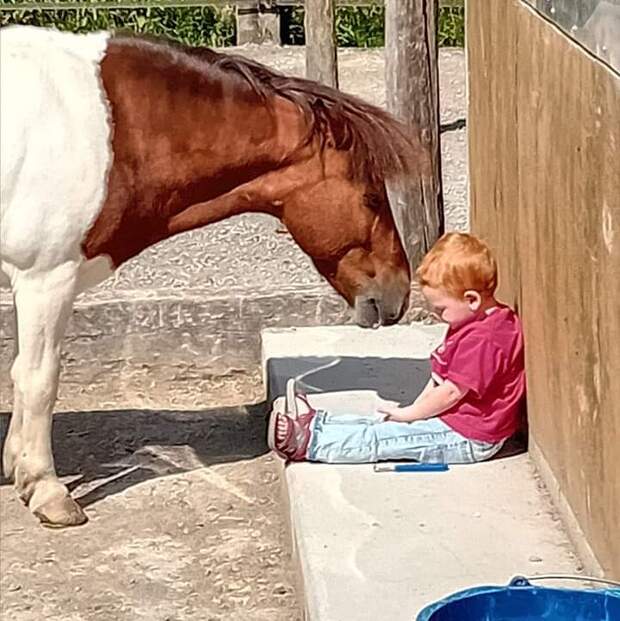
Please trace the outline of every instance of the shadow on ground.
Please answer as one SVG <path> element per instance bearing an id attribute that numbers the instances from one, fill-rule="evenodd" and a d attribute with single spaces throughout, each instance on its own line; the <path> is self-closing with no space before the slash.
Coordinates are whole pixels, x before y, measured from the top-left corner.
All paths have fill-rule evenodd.
<path id="1" fill-rule="evenodd" d="M 120 493 L 130 487 L 154 478 L 185 472 L 206 466 L 255 458 L 267 452 L 265 406 L 259 404 L 198 411 L 121 410 L 115 411 L 67 412 L 54 414 L 53 442 L 57 473 L 62 478 L 69 478 L 68 486 L 82 507 L 86 507 L 108 496 Z M 0 416 L 0 437 L 2 444 L 8 427 L 9 415 L 3 412 Z M 7 485 L 8 481 L 3 477 L 0 484 Z"/>
<path id="2" fill-rule="evenodd" d="M 65 480 L 81 506 L 87 507 L 108 496 L 118 494 L 131 487 L 151 479 L 190 471 L 211 465 L 252 459 L 267 453 L 265 404 L 259 404 L 199 411 L 165 411 L 135 410 L 72 412 L 57 413 L 54 417 L 53 443 L 58 475 Z M 525 436 L 519 436 L 509 440 L 495 459 L 506 458 L 527 450 Z M 3 443 L 10 415 L 3 413 L 0 417 L 0 437 Z M 9 485 L 8 481 L 2 478 L 0 485 Z"/>

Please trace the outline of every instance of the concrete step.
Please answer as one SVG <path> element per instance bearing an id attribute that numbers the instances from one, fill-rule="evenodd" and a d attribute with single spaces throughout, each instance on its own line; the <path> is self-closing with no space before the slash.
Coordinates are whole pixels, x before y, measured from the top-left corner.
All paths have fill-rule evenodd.
<path id="1" fill-rule="evenodd" d="M 126 392 L 127 406 L 136 405 L 132 398 L 156 386 L 177 393 L 186 385 L 256 373 L 260 365 L 260 330 L 266 326 L 313 325 L 318 322 L 329 324 L 350 321 L 345 303 L 323 285 L 308 285 L 295 287 L 281 287 L 277 292 L 268 289 L 240 290 L 217 295 L 198 289 L 155 293 L 137 290 L 93 300 L 88 298 L 75 306 L 63 344 L 61 386 L 64 392 L 86 391 L 102 401 L 109 401 L 110 395 L 122 390 Z M 0 304 L 0 410 L 7 409 L 10 398 L 9 369 L 15 352 L 13 304 L 5 298 Z"/>
<path id="2" fill-rule="evenodd" d="M 480 465 L 452 466 L 446 473 L 375 473 L 371 465 L 340 466 L 305 463 L 292 464 L 284 467 L 283 478 L 292 539 L 306 621 L 412 621 L 424 606 L 462 588 L 486 584 L 506 584 L 515 574 L 578 573 L 580 564 L 547 494 L 526 453 L 511 455 L 506 451 L 503 457 Z M 424 359 L 443 336 L 442 326 L 417 324 L 366 331 L 351 327 L 307 328 L 263 331 L 263 369 L 272 399 L 282 393 L 285 380 L 321 362 L 334 365 L 304 379 L 321 389 L 367 389 L 375 386 L 382 397 L 406 400 L 423 382 L 427 372 Z"/>

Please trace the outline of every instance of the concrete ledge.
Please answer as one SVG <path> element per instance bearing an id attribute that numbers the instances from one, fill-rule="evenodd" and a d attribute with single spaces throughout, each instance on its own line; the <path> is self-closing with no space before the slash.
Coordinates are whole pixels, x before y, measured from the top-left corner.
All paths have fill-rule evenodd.
<path id="1" fill-rule="evenodd" d="M 163 392 L 165 386 L 174 391 L 179 384 L 217 377 L 256 373 L 260 364 L 260 330 L 268 326 L 311 325 L 318 323 L 344 323 L 350 321 L 350 312 L 344 301 L 325 285 L 310 285 L 305 287 L 282 288 L 275 292 L 267 290 L 234 290 L 216 296 L 200 290 L 158 291 L 131 291 L 76 303 L 63 345 L 61 387 L 71 385 L 73 391 L 89 390 L 92 397 L 107 401 L 112 392 L 126 391 L 126 405 L 132 404 L 132 393 L 151 390 L 155 384 Z M 14 312 L 10 296 L 5 291 L 0 304 L 0 410 L 8 410 L 11 399 L 9 372 L 14 353 Z"/>
<path id="2" fill-rule="evenodd" d="M 288 465 L 283 470 L 284 497 L 289 515 L 293 551 L 307 621 L 412 621 L 424 606 L 460 589 L 483 584 L 506 584 L 515 574 L 578 573 L 582 567 L 547 493 L 527 455 L 523 454 L 476 465 L 455 466 L 445 473 L 375 473 L 371 465 L 343 466 L 303 463 Z M 369 331 L 351 327 L 302 328 L 263 331 L 263 365 L 265 380 L 273 397 L 281 393 L 284 380 L 319 361 L 337 361 L 332 367 L 314 375 L 311 383 L 320 390 L 380 387 L 378 391 L 384 398 L 396 398 L 416 390 L 426 357 L 442 338 L 444 327 L 414 324 Z M 357 368 L 363 377 L 352 376 L 351 368 Z"/>
<path id="3" fill-rule="evenodd" d="M 499 461 L 456 467 L 445 473 L 374 473 L 371 465 L 337 466 L 304 463 L 286 466 L 285 482 L 295 554 L 303 586 L 304 605 L 308 621 L 412 621 L 424 606 L 460 589 L 486 584 L 506 584 L 513 576 L 541 573 L 578 573 L 580 565 L 548 497 L 538 488 L 534 468 L 526 454 Z"/>

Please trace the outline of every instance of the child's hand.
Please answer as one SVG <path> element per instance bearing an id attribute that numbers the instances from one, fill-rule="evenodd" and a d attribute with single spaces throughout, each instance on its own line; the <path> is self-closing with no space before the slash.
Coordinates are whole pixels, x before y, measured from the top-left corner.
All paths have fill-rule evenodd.
<path id="1" fill-rule="evenodd" d="M 397 401 L 384 399 L 379 396 L 375 403 L 375 407 L 378 412 L 388 411 L 389 409 L 393 409 L 399 407 L 399 402 Z"/>
<path id="2" fill-rule="evenodd" d="M 378 409 L 379 413 L 384 416 L 384 421 L 407 422 L 411 420 L 410 406 L 406 407 L 395 406 L 383 407 L 383 406 Z"/>

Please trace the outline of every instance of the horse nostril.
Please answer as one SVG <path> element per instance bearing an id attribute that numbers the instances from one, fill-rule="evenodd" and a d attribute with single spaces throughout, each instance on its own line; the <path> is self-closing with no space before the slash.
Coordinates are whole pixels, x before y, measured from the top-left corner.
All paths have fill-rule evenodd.
<path id="1" fill-rule="evenodd" d="M 396 310 L 385 311 L 383 314 L 384 323 L 387 325 L 391 325 L 399 322 L 404 314 L 404 307 Z"/>

